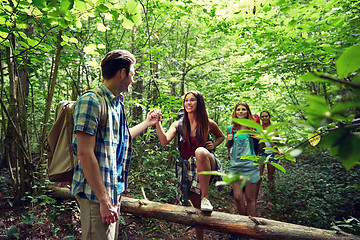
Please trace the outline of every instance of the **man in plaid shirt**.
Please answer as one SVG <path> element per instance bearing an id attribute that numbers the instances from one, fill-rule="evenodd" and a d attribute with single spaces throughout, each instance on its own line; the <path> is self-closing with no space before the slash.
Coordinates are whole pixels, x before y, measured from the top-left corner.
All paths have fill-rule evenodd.
<path id="1" fill-rule="evenodd" d="M 101 106 L 100 100 L 95 93 L 91 92 L 82 95 L 76 103 L 74 109 L 74 129 L 73 146 L 75 154 L 79 157 L 79 162 L 75 168 L 71 190 L 80 205 L 80 213 L 82 229 L 82 239 L 117 239 L 118 233 L 118 222 L 120 210 L 120 195 L 126 188 L 126 183 L 131 155 L 131 140 L 138 135 L 148 127 L 153 125 L 161 119 L 161 112 L 153 110 L 149 112 L 145 121 L 130 129 L 127 124 L 124 109 L 124 99 L 121 93 L 129 91 L 129 85 L 133 82 L 135 58 L 131 53 L 125 50 L 115 50 L 108 53 L 101 62 L 103 83 L 99 86 L 107 104 L 107 120 L 105 128 L 99 126 Z"/>

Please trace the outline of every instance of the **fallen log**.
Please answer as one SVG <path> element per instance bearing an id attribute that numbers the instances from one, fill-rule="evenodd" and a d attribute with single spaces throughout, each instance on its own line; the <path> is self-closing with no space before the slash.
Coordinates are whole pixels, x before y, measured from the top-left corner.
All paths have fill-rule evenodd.
<path id="1" fill-rule="evenodd" d="M 228 233 L 239 234 L 257 239 L 303 240 L 360 240 L 360 236 L 357 236 L 340 232 L 309 227 L 256 217 L 252 217 L 213 211 L 211 215 L 205 214 L 200 210 L 195 208 L 157 202 L 153 202 L 148 200 L 142 200 L 125 197 L 121 197 L 121 212 L 128 213 L 140 216 L 164 220 L 191 226 L 196 226 L 215 231 Z M 73 198 L 70 193 L 69 189 L 59 187 L 55 186 L 51 186 L 53 196 L 60 197 Z"/>
<path id="2" fill-rule="evenodd" d="M 129 213 L 146 217 L 155 218 L 178 223 L 188 225 L 202 227 L 211 230 L 229 233 L 240 234 L 258 239 L 283 239 L 316 240 L 322 239 L 335 240 L 351 240 L 360 239 L 359 236 L 327 230 L 287 223 L 258 217 L 254 218 L 246 216 L 213 211 L 210 215 L 206 215 L 198 209 L 191 207 L 179 206 L 175 205 L 136 199 L 126 197 L 122 197 L 121 204 L 121 212 Z"/>

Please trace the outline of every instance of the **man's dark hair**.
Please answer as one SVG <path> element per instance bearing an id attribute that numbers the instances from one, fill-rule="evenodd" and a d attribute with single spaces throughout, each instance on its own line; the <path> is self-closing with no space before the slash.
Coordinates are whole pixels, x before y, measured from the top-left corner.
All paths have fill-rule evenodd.
<path id="1" fill-rule="evenodd" d="M 101 62 L 101 66 L 103 79 L 109 79 L 113 78 L 116 74 L 118 70 L 124 69 L 125 67 L 127 76 L 129 75 L 130 67 L 132 65 L 136 63 L 136 60 L 134 56 L 129 51 L 125 50 L 113 50 L 105 55 L 105 56 Z"/>

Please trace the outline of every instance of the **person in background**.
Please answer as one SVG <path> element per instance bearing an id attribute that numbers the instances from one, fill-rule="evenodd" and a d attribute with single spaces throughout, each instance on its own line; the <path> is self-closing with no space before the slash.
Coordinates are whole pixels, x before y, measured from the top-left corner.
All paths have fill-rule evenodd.
<path id="1" fill-rule="evenodd" d="M 257 138 L 253 138 L 254 142 L 254 145 L 255 155 L 259 156 L 258 155 L 260 154 L 259 143 L 259 139 Z M 256 114 L 253 115 L 256 123 L 260 124 L 260 117 Z"/>
<path id="2" fill-rule="evenodd" d="M 269 148 L 273 148 L 274 147 L 274 143 L 266 142 L 259 145 L 260 153 L 259 155 L 264 157 L 266 158 L 270 155 L 269 161 L 271 162 L 278 163 L 278 162 L 279 161 L 274 158 L 275 153 L 272 151 L 268 149 L 264 149 L 265 147 Z M 270 194 L 274 192 L 275 182 L 275 167 L 268 163 L 266 166 L 267 167 L 267 171 L 269 183 L 269 192 Z M 270 122 L 271 117 L 270 113 L 266 110 L 265 110 L 260 113 L 260 118 L 262 123 L 262 127 L 265 131 L 271 124 L 271 120 Z M 265 165 L 260 165 L 260 174 L 262 177 L 265 167 Z M 260 180 L 259 185 L 261 182 Z M 277 129 L 274 130 L 277 131 Z"/>
<path id="3" fill-rule="evenodd" d="M 208 191 L 209 184 L 215 183 L 216 179 L 214 176 L 199 174 L 197 173 L 204 171 L 221 171 L 221 164 L 212 151 L 226 138 L 216 123 L 212 120 L 208 118 L 204 98 L 200 92 L 196 91 L 188 91 L 184 97 L 184 108 L 185 110 L 183 119 L 172 123 L 166 133 L 163 128 L 160 121 L 156 124 L 157 134 L 162 145 L 166 145 L 179 134 L 183 136 L 184 142 L 180 141 L 180 153 L 184 160 L 188 160 L 188 178 L 189 198 L 195 208 L 201 209 L 203 211 L 212 211 L 213 207 L 209 200 Z M 177 199 L 177 203 L 180 202 L 182 190 L 181 185 L 181 179 L 178 179 Z M 197 239 L 204 239 L 204 231 L 200 228 L 195 228 Z M 209 141 L 209 133 L 215 135 L 215 142 Z M 183 127 L 183 132 L 179 133 L 179 121 L 182 121 Z"/>
<path id="4" fill-rule="evenodd" d="M 126 119 L 124 107 L 124 98 L 121 93 L 129 91 L 129 86 L 132 82 L 135 74 L 134 67 L 136 61 L 134 56 L 126 50 L 115 50 L 106 54 L 101 63 L 103 82 L 99 87 L 105 99 L 107 106 L 107 120 L 106 127 L 98 128 L 101 112 L 100 101 L 96 94 L 91 92 L 82 95 L 75 104 L 74 111 L 74 121 L 73 144 L 74 153 L 78 156 L 79 161 L 74 170 L 71 191 L 78 201 L 80 208 L 82 239 L 92 239 L 96 240 L 107 239 L 114 240 L 118 238 L 118 227 L 119 221 L 121 193 L 125 190 L 131 155 L 131 140 L 148 127 L 157 123 L 161 116 L 161 112 L 153 110 L 148 113 L 146 120 L 134 127 L 129 129 Z"/>
<path id="5" fill-rule="evenodd" d="M 245 186 L 245 202 L 244 200 L 243 191 L 240 187 L 239 183 L 235 183 L 232 185 L 235 202 L 239 214 L 244 215 L 256 216 L 256 205 L 257 183 L 260 179 L 259 169 L 258 165 L 254 165 L 254 161 L 240 158 L 244 156 L 255 156 L 255 150 L 253 137 L 247 134 L 236 134 L 236 131 L 250 129 L 247 127 L 233 122 L 233 124 L 228 127 L 228 132 L 226 145 L 229 150 L 230 165 L 229 170 L 231 174 L 239 173 L 244 176 L 249 176 L 250 178 Z M 239 102 L 235 107 L 231 118 L 241 118 L 255 120 L 247 103 L 243 102 Z"/>

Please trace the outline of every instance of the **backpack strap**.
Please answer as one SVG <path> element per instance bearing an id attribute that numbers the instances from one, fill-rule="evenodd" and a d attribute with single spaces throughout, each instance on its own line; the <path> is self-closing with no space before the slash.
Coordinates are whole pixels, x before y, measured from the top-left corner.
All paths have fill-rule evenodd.
<path id="1" fill-rule="evenodd" d="M 228 130 L 229 134 L 233 134 L 234 130 L 234 126 L 233 125 L 229 125 L 231 126 L 228 126 Z"/>
<path id="2" fill-rule="evenodd" d="M 90 92 L 95 93 L 99 99 L 100 101 L 101 108 L 100 117 L 100 121 L 99 123 L 100 127 L 105 127 L 107 122 L 107 116 L 108 112 L 107 105 L 105 98 L 101 89 L 99 88 L 96 88 L 88 90 L 83 94 Z"/>
<path id="3" fill-rule="evenodd" d="M 178 131 L 179 145 L 180 143 L 181 142 L 185 142 L 184 138 L 183 137 L 183 118 L 180 118 L 178 124 Z"/>

